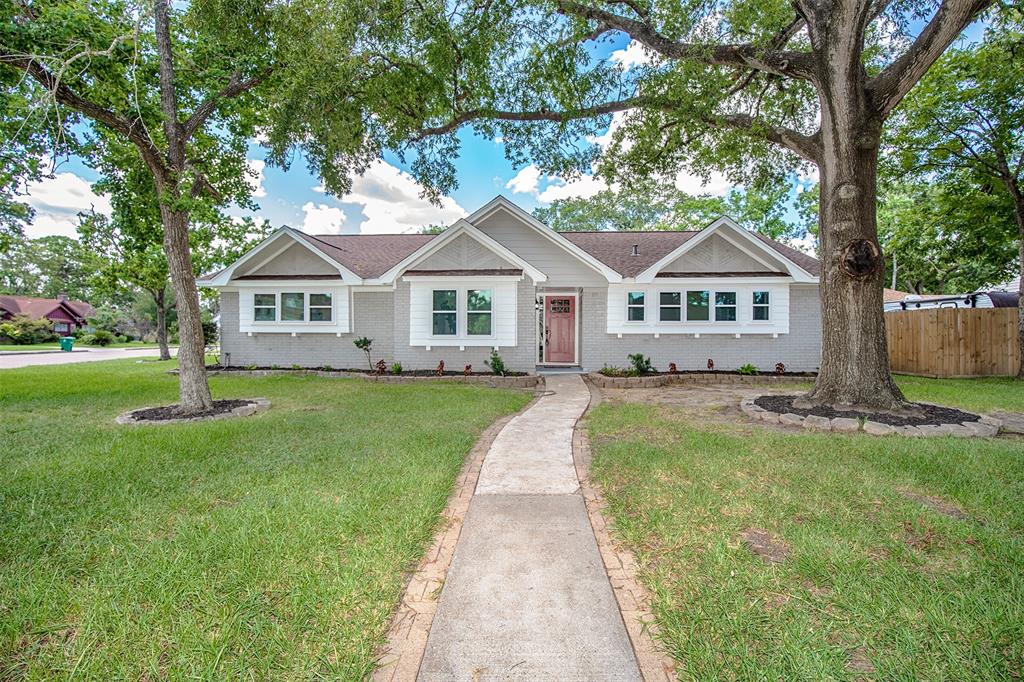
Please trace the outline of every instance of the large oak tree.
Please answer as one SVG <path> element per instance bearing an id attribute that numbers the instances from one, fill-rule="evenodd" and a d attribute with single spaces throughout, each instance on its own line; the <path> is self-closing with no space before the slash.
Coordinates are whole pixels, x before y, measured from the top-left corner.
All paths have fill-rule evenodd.
<path id="1" fill-rule="evenodd" d="M 599 153 L 584 137 L 601 132 L 616 114 L 614 139 L 598 168 L 607 179 L 674 175 L 683 168 L 706 173 L 713 168 L 724 168 L 733 180 L 751 182 L 798 168 L 816 169 L 820 179 L 820 242 L 823 342 L 820 372 L 808 402 L 857 405 L 883 409 L 902 408 L 906 402 L 890 376 L 882 308 L 883 261 L 876 230 L 876 175 L 881 134 L 891 112 L 957 37 L 990 6 L 992 0 L 942 0 L 936 3 L 877 0 L 767 0 L 762 2 L 679 0 L 490 0 L 485 2 L 421 3 L 404 27 L 408 40 L 382 57 L 403 66 L 411 96 L 375 126 L 388 143 L 399 146 L 407 135 L 417 138 L 414 171 L 437 192 L 452 188 L 459 130 L 467 123 L 489 139 L 501 135 L 512 161 L 531 159 L 547 172 L 588 171 Z M 593 43 L 626 34 L 649 61 L 624 71 L 614 61 L 594 59 Z"/>

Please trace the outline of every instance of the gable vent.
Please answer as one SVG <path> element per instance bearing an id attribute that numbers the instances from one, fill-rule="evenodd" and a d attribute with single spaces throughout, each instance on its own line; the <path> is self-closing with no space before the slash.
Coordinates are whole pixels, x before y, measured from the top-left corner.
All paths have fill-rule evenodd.
<path id="1" fill-rule="evenodd" d="M 631 256 L 639 256 L 639 245 L 635 243 L 632 247 L 631 252 Z"/>

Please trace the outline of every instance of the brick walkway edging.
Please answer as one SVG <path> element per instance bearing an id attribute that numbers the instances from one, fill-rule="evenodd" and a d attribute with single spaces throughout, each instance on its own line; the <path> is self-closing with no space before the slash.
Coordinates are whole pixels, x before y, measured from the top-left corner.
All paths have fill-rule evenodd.
<path id="1" fill-rule="evenodd" d="M 664 374 L 643 376 L 609 377 L 596 372 L 584 375 L 588 385 L 604 388 L 626 389 L 633 388 L 653 388 L 683 384 L 740 384 L 777 385 L 813 382 L 814 377 L 770 374 L 744 375 L 722 372 L 693 372 L 674 374 Z"/>
<path id="2" fill-rule="evenodd" d="M 394 611 L 388 633 L 387 643 L 378 657 L 371 679 L 377 682 L 415 682 L 444 581 L 448 572 L 469 506 L 475 491 L 484 459 L 494 440 L 507 423 L 533 406 L 543 394 L 539 389 L 533 399 L 519 411 L 497 420 L 486 429 L 467 456 L 442 514 L 444 521 L 436 532 L 432 542 L 414 571 L 409 574 L 406 585 Z"/>
<path id="3" fill-rule="evenodd" d="M 573 459 L 591 526 L 615 597 L 643 678 L 647 682 L 667 682 L 677 679 L 674 660 L 659 647 L 655 640 L 658 631 L 654 616 L 649 607 L 651 595 L 637 579 L 638 565 L 630 550 L 615 545 L 608 530 L 609 524 L 604 514 L 607 504 L 598 487 L 591 482 L 589 475 L 592 452 L 584 425 L 585 416 L 602 401 L 599 388 L 588 381 L 586 385 L 591 395 L 590 403 L 575 425 L 573 433 Z"/>

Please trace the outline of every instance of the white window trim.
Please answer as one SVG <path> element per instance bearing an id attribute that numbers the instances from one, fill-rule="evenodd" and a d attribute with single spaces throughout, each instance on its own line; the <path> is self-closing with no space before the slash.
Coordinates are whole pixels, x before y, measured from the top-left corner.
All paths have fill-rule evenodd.
<path id="1" fill-rule="evenodd" d="M 458 288 L 450 288 L 443 288 L 431 289 L 430 301 L 431 305 L 431 314 L 430 319 L 431 327 L 430 338 L 446 339 L 457 338 L 459 335 L 459 317 L 458 313 L 459 307 L 459 292 Z M 456 314 L 456 319 L 454 331 L 452 334 L 436 334 L 434 331 L 434 317 L 439 314 L 446 315 Z M 440 310 L 436 308 L 434 303 L 435 294 L 438 292 L 455 292 L 455 310 Z"/>
<path id="2" fill-rule="evenodd" d="M 290 288 L 271 291 L 257 291 L 253 293 L 253 319 L 252 323 L 254 327 L 264 327 L 271 329 L 275 326 L 292 326 L 296 325 L 313 327 L 332 326 L 336 325 L 337 309 L 336 298 L 333 291 L 317 289 Z M 303 320 L 282 320 L 282 306 L 283 294 L 303 294 Z M 309 315 L 311 295 L 328 295 L 331 300 L 331 320 L 311 321 Z M 271 306 L 257 306 L 254 299 L 259 295 L 273 295 L 275 302 L 274 308 L 276 317 L 273 321 L 256 319 L 255 312 L 257 308 L 267 308 Z M 325 308 L 328 306 L 312 306 L 316 308 Z"/>
<path id="3" fill-rule="evenodd" d="M 627 324 L 631 324 L 635 325 L 640 324 L 646 324 L 647 320 L 646 311 L 647 291 L 640 289 L 642 290 L 630 291 L 626 292 L 626 305 L 624 321 Z M 631 308 L 639 308 L 642 312 L 642 319 L 638 320 L 631 320 L 629 314 Z M 639 304 L 634 304 L 630 303 L 630 297 L 634 294 L 639 294 L 643 296 L 643 303 Z"/>
<path id="4" fill-rule="evenodd" d="M 495 291 L 493 287 L 474 285 L 449 285 L 440 284 L 430 286 L 430 300 L 431 310 L 429 339 L 438 341 L 467 340 L 479 341 L 486 340 L 492 340 L 496 339 L 495 326 Z M 491 331 L 488 335 L 468 334 L 468 292 L 472 291 L 489 291 L 491 295 L 491 308 L 489 312 L 491 316 Z M 438 313 L 445 313 L 449 314 L 454 311 L 441 311 L 433 309 L 433 295 L 434 291 L 456 291 L 456 333 L 449 335 L 438 335 L 433 333 L 433 314 Z"/>
<path id="5" fill-rule="evenodd" d="M 676 325 L 685 322 L 685 307 L 684 303 L 685 297 L 685 292 L 680 290 L 658 290 L 657 294 L 658 302 L 658 317 L 657 321 L 659 324 Z M 680 305 L 666 305 L 661 302 L 661 296 L 664 294 L 678 294 L 680 298 Z M 662 310 L 665 308 L 674 309 L 679 308 L 679 320 L 666 320 L 662 319 Z"/>
<path id="6" fill-rule="evenodd" d="M 739 322 L 739 298 L 737 290 L 715 290 L 713 293 L 714 323 L 727 323 L 734 324 Z M 718 316 L 718 312 L 720 308 L 727 308 L 733 310 L 733 319 L 725 320 L 720 320 Z M 718 304 L 717 299 L 718 294 L 731 294 L 733 295 L 734 304 Z"/>
<path id="7" fill-rule="evenodd" d="M 772 322 L 772 292 L 769 290 L 753 290 L 751 293 L 751 324 L 758 325 Z M 768 295 L 768 302 L 760 304 L 754 302 L 757 293 L 762 293 Z M 758 308 L 764 308 L 767 312 L 767 317 L 764 319 L 756 319 L 755 314 Z"/>
<path id="8" fill-rule="evenodd" d="M 490 339 L 494 337 L 494 289 L 489 287 L 480 287 L 472 289 L 466 288 L 466 336 L 472 338 Z M 490 330 L 488 334 L 470 334 L 468 320 L 470 314 L 475 314 L 479 315 L 486 314 L 489 320 L 489 328 Z M 479 292 L 484 291 L 488 292 L 488 300 L 489 306 L 487 310 L 469 310 L 469 291 L 475 291 Z"/>
<path id="9" fill-rule="evenodd" d="M 711 303 L 714 299 L 715 291 L 712 289 L 687 289 L 683 291 L 683 301 L 685 314 L 682 318 L 688 323 L 696 323 L 707 324 L 714 321 L 711 315 Z M 704 293 L 708 293 L 709 308 L 708 315 L 708 319 L 695 319 L 691 320 L 689 317 L 688 304 L 688 297 L 689 293 Z"/>

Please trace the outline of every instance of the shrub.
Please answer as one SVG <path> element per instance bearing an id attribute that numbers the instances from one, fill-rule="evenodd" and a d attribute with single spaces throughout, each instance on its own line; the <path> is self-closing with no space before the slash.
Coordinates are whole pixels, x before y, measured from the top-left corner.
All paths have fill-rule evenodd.
<path id="1" fill-rule="evenodd" d="M 294 370 L 301 370 L 302 368 L 302 366 L 301 365 L 297 363 L 293 363 L 290 367 Z"/>
<path id="2" fill-rule="evenodd" d="M 468 377 L 472 372 L 472 365 L 470 364 L 466 364 L 468 365 L 465 365 L 463 374 Z"/>
<path id="3" fill-rule="evenodd" d="M 442 360 L 440 360 L 437 367 L 436 366 L 435 373 L 439 376 L 443 376 L 445 369 L 445 362 Z"/>
<path id="4" fill-rule="evenodd" d="M 38 318 L 34 319 L 24 314 L 14 315 L 10 320 L 0 325 L 0 339 L 16 345 L 26 345 L 54 340 L 57 336 L 53 331 L 52 322 L 44 318 Z"/>
<path id="5" fill-rule="evenodd" d="M 387 368 L 386 362 L 381 358 L 375 365 L 377 375 L 382 375 L 386 372 Z"/>
<path id="6" fill-rule="evenodd" d="M 371 357 L 372 346 L 373 340 L 366 337 L 361 337 L 353 341 L 355 346 L 366 354 L 368 365 L 371 371 L 373 370 L 373 365 Z"/>
<path id="7" fill-rule="evenodd" d="M 753 364 L 747 363 L 737 369 L 738 373 L 742 375 L 748 375 L 750 376 L 758 374 L 758 370 Z"/>
<path id="8" fill-rule="evenodd" d="M 334 370 L 333 366 L 329 365 L 323 365 L 321 368 L 322 371 L 326 371 L 329 372 L 334 371 Z"/>
<path id="9" fill-rule="evenodd" d="M 642 353 L 636 353 L 628 355 L 628 358 L 633 367 L 633 372 L 637 375 L 642 375 L 652 373 L 655 371 L 649 357 L 644 356 Z"/>
<path id="10" fill-rule="evenodd" d="M 777 374 L 783 374 L 786 372 L 786 368 L 784 364 L 785 363 L 780 362 L 775 365 L 775 370 Z"/>
<path id="11" fill-rule="evenodd" d="M 201 324 L 205 346 L 207 347 L 216 345 L 218 340 L 218 329 L 216 323 L 209 320 L 207 321 L 202 321 Z"/>
<path id="12" fill-rule="evenodd" d="M 610 377 L 623 377 L 631 375 L 633 371 L 614 366 L 605 365 L 599 371 L 602 375 Z"/>
<path id="13" fill-rule="evenodd" d="M 115 342 L 115 336 L 111 332 L 102 329 L 94 331 L 92 334 L 83 337 L 82 342 L 88 345 L 99 346 L 108 346 Z"/>
<path id="14" fill-rule="evenodd" d="M 673 375 L 678 373 L 678 371 L 676 363 L 670 361 L 668 370 L 669 374 L 673 374 Z"/>
<path id="15" fill-rule="evenodd" d="M 502 359 L 497 350 L 492 350 L 489 357 L 484 363 L 489 367 L 494 374 L 501 376 L 505 376 L 508 371 Z"/>
<path id="16" fill-rule="evenodd" d="M 707 369 L 710 371 L 714 371 L 714 362 L 712 358 L 708 358 L 707 363 Z"/>
<path id="17" fill-rule="evenodd" d="M 402 366 L 400 362 L 396 362 L 391 365 L 390 371 L 394 375 L 400 375 L 403 370 Z"/>

